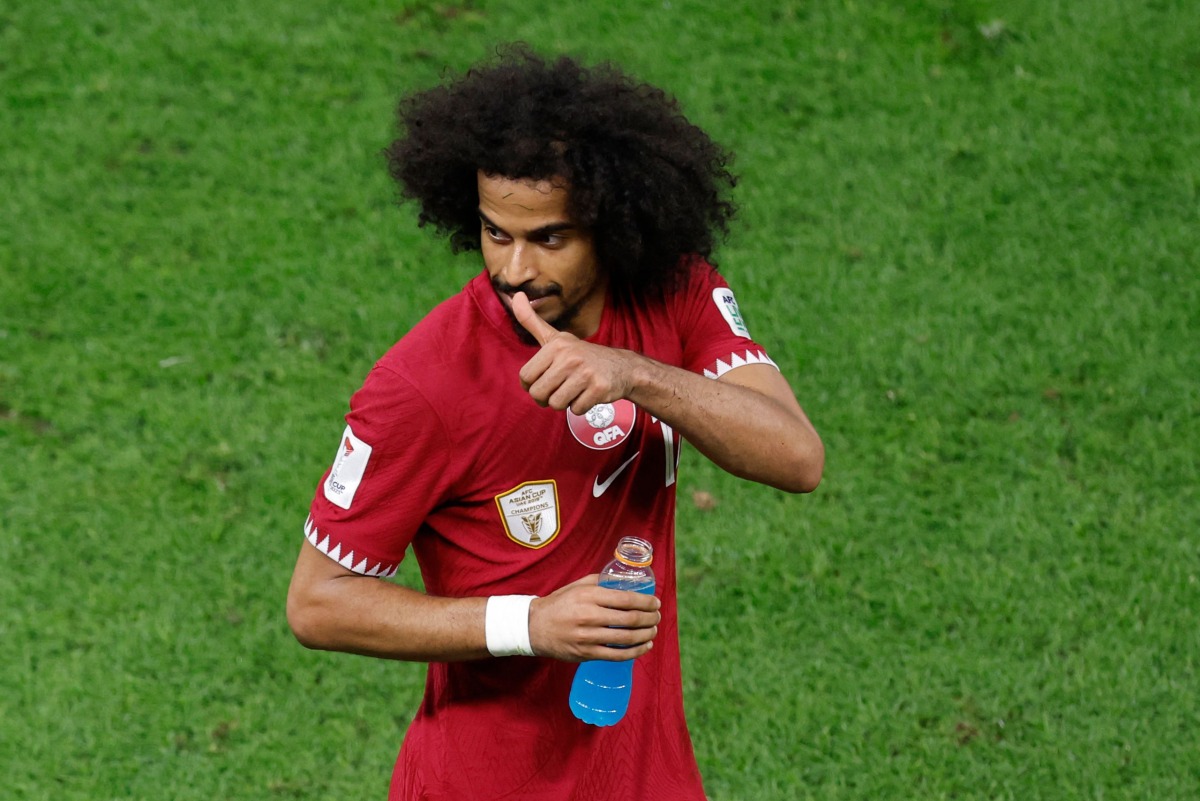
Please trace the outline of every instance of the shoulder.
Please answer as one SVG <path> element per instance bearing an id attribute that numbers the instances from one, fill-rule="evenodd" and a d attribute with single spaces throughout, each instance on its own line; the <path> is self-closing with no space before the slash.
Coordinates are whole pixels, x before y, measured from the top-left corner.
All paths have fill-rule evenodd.
<path id="1" fill-rule="evenodd" d="M 521 347 L 507 320 L 497 321 L 486 304 L 491 290 L 478 276 L 460 292 L 439 304 L 415 325 L 378 360 L 364 384 L 363 392 L 377 399 L 381 405 L 416 408 L 420 407 L 437 416 L 447 430 L 463 430 L 463 416 L 471 416 L 503 395 L 503 388 L 512 386 L 521 389 L 517 377 L 520 367 L 530 356 Z"/>
<path id="2" fill-rule="evenodd" d="M 728 289 L 729 285 L 716 266 L 701 256 L 694 254 L 683 257 L 675 272 L 672 282 L 665 290 L 661 298 L 661 304 L 673 317 L 683 314 L 707 300 L 711 300 L 716 290 Z M 652 299 L 649 304 L 655 305 Z"/>
<path id="3" fill-rule="evenodd" d="M 494 326 L 479 307 L 477 277 L 459 292 L 438 304 L 401 337 L 377 362 L 376 367 L 392 372 L 425 391 L 431 391 L 442 383 L 455 380 L 463 374 L 471 375 L 478 370 L 481 363 L 486 363 L 495 343 Z"/>
<path id="4" fill-rule="evenodd" d="M 351 415 L 358 425 L 369 425 L 378 436 L 390 435 L 398 428 L 411 428 L 417 420 L 440 417 L 441 399 L 452 393 L 470 367 L 465 365 L 458 352 L 463 342 L 470 340 L 470 314 L 473 306 L 464 290 L 439 304 L 411 328 L 378 359 L 351 400 Z"/>
<path id="5" fill-rule="evenodd" d="M 681 270 L 681 288 L 682 294 L 692 297 L 698 296 L 709 297 L 716 289 L 729 289 L 729 284 L 718 268 L 702 257 L 696 256 L 685 257 L 685 262 Z"/>
<path id="6" fill-rule="evenodd" d="M 728 282 L 715 266 L 701 256 L 693 255 L 685 258 L 678 271 L 676 281 L 664 299 L 664 307 L 686 330 L 695 324 L 696 316 L 707 311 L 724 310 L 736 305 Z"/>

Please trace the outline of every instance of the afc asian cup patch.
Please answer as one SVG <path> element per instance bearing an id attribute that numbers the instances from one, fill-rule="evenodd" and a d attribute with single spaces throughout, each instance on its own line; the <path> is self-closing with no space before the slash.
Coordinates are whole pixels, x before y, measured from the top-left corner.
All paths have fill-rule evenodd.
<path id="1" fill-rule="evenodd" d="M 568 426 L 572 434 L 578 442 L 593 450 L 606 450 L 616 447 L 626 440 L 633 429 L 637 414 L 636 406 L 628 399 L 620 399 L 612 403 L 596 404 L 583 415 L 576 415 L 568 408 L 566 412 Z"/>
<path id="2" fill-rule="evenodd" d="M 536 549 L 543 547 L 553 540 L 560 531 L 561 524 L 558 505 L 557 486 L 554 480 L 525 482 L 510 490 L 494 497 L 508 537 L 522 546 Z"/>
<path id="3" fill-rule="evenodd" d="M 349 425 L 347 425 L 330 473 L 323 486 L 325 498 L 340 508 L 348 510 L 364 475 L 372 450 L 371 446 L 355 436 Z"/>
<path id="4" fill-rule="evenodd" d="M 718 288 L 713 290 L 712 298 L 734 334 L 749 339 L 751 336 L 741 314 L 733 292 L 727 288 Z"/>

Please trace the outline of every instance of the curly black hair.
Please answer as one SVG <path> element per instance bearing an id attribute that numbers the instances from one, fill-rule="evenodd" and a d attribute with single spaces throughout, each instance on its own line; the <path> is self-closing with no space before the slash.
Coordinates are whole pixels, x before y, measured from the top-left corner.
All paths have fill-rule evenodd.
<path id="1" fill-rule="evenodd" d="M 568 189 L 568 210 L 574 222 L 592 233 L 598 258 L 620 295 L 642 296 L 671 290 L 693 253 L 710 261 L 718 239 L 726 234 L 736 208 L 728 196 L 737 179 L 727 169 L 733 156 L 683 116 L 676 100 L 654 86 L 638 83 L 609 62 L 589 68 L 566 56 L 549 62 L 522 44 L 501 48 L 495 61 L 478 66 L 443 85 L 408 95 L 398 107 L 400 137 L 385 150 L 390 175 L 399 183 L 401 199 L 419 203 L 419 225 L 431 224 L 448 236 L 455 252 L 480 249 L 477 172 L 510 178 L 563 181 Z"/>

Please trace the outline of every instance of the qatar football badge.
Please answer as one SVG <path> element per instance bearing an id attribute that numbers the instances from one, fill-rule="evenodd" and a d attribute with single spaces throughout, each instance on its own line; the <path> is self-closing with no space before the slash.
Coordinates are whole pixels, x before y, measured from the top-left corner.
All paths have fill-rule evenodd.
<path id="1" fill-rule="evenodd" d="M 558 509 L 557 486 L 553 480 L 525 482 L 510 490 L 495 497 L 506 532 L 511 539 L 524 546 L 535 549 L 544 547 L 556 537 L 561 527 Z"/>
<path id="2" fill-rule="evenodd" d="M 604 403 L 593 406 L 583 415 L 577 415 L 568 408 L 566 413 L 569 429 L 577 441 L 589 448 L 596 450 L 606 450 L 616 447 L 627 439 L 634 427 L 637 413 L 636 407 L 630 400 L 620 399 L 612 403 Z"/>

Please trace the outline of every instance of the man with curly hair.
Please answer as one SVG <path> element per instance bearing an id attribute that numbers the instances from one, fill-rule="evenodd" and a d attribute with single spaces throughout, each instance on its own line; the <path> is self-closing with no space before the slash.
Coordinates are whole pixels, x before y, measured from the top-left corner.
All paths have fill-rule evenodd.
<path id="1" fill-rule="evenodd" d="M 705 798 L 682 710 L 674 552 L 675 481 L 681 438 L 732 474 L 793 492 L 811 492 L 820 480 L 824 457 L 820 439 L 764 348 L 752 339 L 730 288 L 711 264 L 711 253 L 733 214 L 727 153 L 684 117 L 673 99 L 607 65 L 587 68 L 568 58 L 547 61 L 522 47 L 442 85 L 410 96 L 399 105 L 400 136 L 386 151 L 391 174 L 427 223 L 448 236 L 455 250 L 480 250 L 484 270 L 458 294 L 438 306 L 381 358 L 353 398 L 335 460 L 316 490 L 288 597 L 288 619 L 298 639 L 309 647 L 429 663 L 424 700 L 405 737 L 392 779 L 391 799 L 669 799 L 675 801 Z M 576 662 L 637 659 L 629 712 L 612 727 L 592 727 L 574 718 L 567 702 Z M 654 546 L 658 597 L 597 587 L 597 573 L 622 535 L 642 536 Z M 389 582 L 410 545 L 422 571 L 424 593 Z"/>

